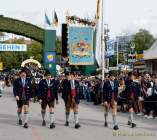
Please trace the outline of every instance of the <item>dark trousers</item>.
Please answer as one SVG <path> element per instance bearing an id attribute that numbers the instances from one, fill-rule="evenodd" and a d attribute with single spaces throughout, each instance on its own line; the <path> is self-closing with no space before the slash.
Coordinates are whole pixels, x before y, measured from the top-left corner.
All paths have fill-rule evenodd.
<path id="1" fill-rule="evenodd" d="M 144 107 L 146 111 L 145 114 L 148 115 L 149 115 L 152 110 L 154 113 L 157 111 L 156 107 L 157 103 L 155 102 L 157 102 L 156 98 L 157 98 L 156 96 L 148 96 L 150 97 L 146 97 L 144 103 Z"/>

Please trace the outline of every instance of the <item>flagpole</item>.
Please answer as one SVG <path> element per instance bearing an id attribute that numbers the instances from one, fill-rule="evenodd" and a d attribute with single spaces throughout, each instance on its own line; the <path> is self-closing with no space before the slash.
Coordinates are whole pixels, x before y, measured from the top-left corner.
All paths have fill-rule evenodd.
<path id="1" fill-rule="evenodd" d="M 101 32 L 101 41 L 102 55 L 102 88 L 103 86 L 103 85 L 105 74 L 104 75 L 105 69 L 105 44 L 104 40 L 105 42 L 104 35 L 104 12 L 103 14 L 104 10 L 104 0 L 102 0 L 102 5 L 101 3 L 102 7 L 101 8 L 102 12 L 101 10 L 102 16 L 101 14 L 102 18 L 101 16 L 102 21 L 100 22 L 102 22 L 102 26 L 100 27 L 102 27 Z"/>
<path id="2" fill-rule="evenodd" d="M 117 77 L 118 75 L 118 69 L 119 65 L 118 67 L 119 63 L 119 38 L 117 36 L 117 68 L 116 66 L 117 70 Z"/>
<path id="3" fill-rule="evenodd" d="M 46 9 L 44 12 L 44 28 L 46 31 L 46 26 L 47 26 L 45 17 L 46 15 Z"/>

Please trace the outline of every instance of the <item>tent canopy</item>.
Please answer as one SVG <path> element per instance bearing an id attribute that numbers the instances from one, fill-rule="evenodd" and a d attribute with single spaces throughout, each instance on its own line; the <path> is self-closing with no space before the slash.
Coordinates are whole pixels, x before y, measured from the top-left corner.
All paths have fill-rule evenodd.
<path id="1" fill-rule="evenodd" d="M 144 60 L 148 60 L 157 59 L 157 41 L 155 41 L 155 42 L 151 47 L 151 48 L 145 51 L 144 52 Z"/>

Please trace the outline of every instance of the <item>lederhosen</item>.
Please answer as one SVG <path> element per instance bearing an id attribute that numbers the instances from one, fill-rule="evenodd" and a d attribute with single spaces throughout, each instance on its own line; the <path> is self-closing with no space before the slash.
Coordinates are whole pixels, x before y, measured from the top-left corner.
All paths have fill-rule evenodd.
<path id="1" fill-rule="evenodd" d="M 66 108 L 69 108 L 74 109 L 77 105 L 75 101 L 75 98 L 77 93 L 76 89 L 77 90 L 75 85 L 75 81 L 76 80 L 72 81 L 73 80 L 69 81 L 70 87 L 70 92 L 69 90 L 70 94 L 69 92 L 67 103 Z"/>
<path id="2" fill-rule="evenodd" d="M 128 109 L 133 108 L 135 108 L 135 101 L 137 100 L 138 94 L 141 94 L 141 90 L 139 84 L 136 82 L 132 81 L 130 84 L 130 89 L 128 94 L 127 101 Z"/>
<path id="3" fill-rule="evenodd" d="M 112 98 L 110 104 L 112 108 L 117 107 L 117 99 L 115 91 L 116 86 L 115 88 L 116 85 L 115 81 L 113 81 L 111 82 L 110 83 L 112 89 L 112 93 L 111 94 Z"/>
<path id="4" fill-rule="evenodd" d="M 48 106 L 54 108 L 55 104 L 55 99 L 54 95 L 53 97 L 54 93 L 52 93 L 52 87 L 51 83 L 52 85 L 51 81 L 51 79 L 49 84 L 46 80 L 48 90 L 47 88 L 47 96 L 46 94 L 45 98 L 42 99 L 41 108 L 45 110 L 48 104 Z M 53 84 L 54 84 L 54 83 L 53 82 Z M 45 84 L 45 86 L 46 86 L 46 85 Z"/>
<path id="5" fill-rule="evenodd" d="M 110 80 L 106 81 L 104 84 L 103 91 L 104 93 L 103 94 L 104 98 L 103 96 L 104 103 L 106 101 L 108 102 L 108 106 L 109 104 L 112 108 L 115 107 L 116 107 L 117 103 L 117 98 L 118 88 L 117 84 L 115 80 L 113 81 L 108 81 Z"/>

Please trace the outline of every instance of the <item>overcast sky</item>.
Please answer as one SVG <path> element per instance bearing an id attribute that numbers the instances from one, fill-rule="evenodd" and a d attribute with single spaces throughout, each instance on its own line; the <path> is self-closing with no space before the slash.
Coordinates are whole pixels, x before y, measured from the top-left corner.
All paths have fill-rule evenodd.
<path id="1" fill-rule="evenodd" d="M 7 17 L 17 18 L 26 21 L 30 22 L 39 26 L 43 26 L 44 24 L 44 14 L 46 11 L 50 18 L 52 17 L 52 11 L 55 9 L 57 12 L 60 23 L 64 22 L 65 18 L 65 11 L 68 10 L 72 16 L 73 14 L 82 17 L 91 17 L 91 18 L 95 15 L 96 7 L 96 0 L 0 0 L 0 15 L 9 16 Z M 155 35 L 157 35 L 157 0 L 104 0 L 105 4 L 104 3 L 105 10 L 104 8 L 105 18 L 105 23 L 110 25 L 109 26 L 110 30 L 110 34 L 112 37 L 117 35 L 134 33 L 135 32 L 140 28 L 145 28 L 149 30 Z"/>

